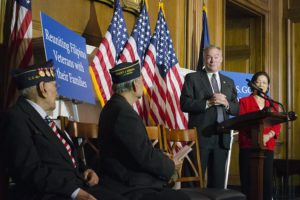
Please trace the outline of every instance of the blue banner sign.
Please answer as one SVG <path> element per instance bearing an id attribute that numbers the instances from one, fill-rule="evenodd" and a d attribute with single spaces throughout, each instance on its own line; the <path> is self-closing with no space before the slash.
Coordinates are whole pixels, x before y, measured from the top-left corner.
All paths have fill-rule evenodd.
<path id="1" fill-rule="evenodd" d="M 246 78 L 247 79 L 251 80 L 253 74 L 248 73 L 230 72 L 220 71 L 220 73 L 224 75 L 229 77 L 234 80 L 236 87 L 238 95 L 238 99 L 243 98 L 241 97 L 249 96 L 251 93 L 251 91 L 247 84 Z"/>
<path id="2" fill-rule="evenodd" d="M 81 101 L 92 104 L 95 104 L 95 99 L 92 86 L 88 68 L 88 63 L 86 49 L 86 42 L 84 38 L 70 30 L 50 17 L 45 14 L 40 12 L 42 26 L 44 46 L 47 60 L 53 59 L 54 63 L 54 67 L 56 71 L 56 78 L 58 93 L 61 96 L 76 100 Z"/>

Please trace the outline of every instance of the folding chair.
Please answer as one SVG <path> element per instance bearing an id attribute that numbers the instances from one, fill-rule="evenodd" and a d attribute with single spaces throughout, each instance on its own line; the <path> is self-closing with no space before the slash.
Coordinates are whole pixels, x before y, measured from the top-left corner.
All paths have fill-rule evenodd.
<path id="1" fill-rule="evenodd" d="M 162 150 L 163 148 L 162 138 L 161 133 L 161 126 L 159 125 L 155 126 L 146 126 L 147 133 L 149 138 L 152 142 L 153 147 L 157 147 Z"/>
<path id="2" fill-rule="evenodd" d="M 190 176 L 183 176 L 181 173 L 180 176 L 177 180 L 177 182 L 198 182 L 201 189 L 202 188 L 204 187 L 201 166 L 200 157 L 199 148 L 197 132 L 195 128 L 193 129 L 179 130 L 181 129 L 171 129 L 165 128 L 165 131 L 163 135 L 164 139 L 164 149 L 174 157 L 179 154 L 182 153 L 181 157 L 186 160 L 189 164 L 192 170 L 192 175 Z M 196 153 L 195 158 L 191 158 L 187 155 L 187 151 L 189 151 L 190 150 L 185 150 L 185 147 L 191 148 Z"/>
<path id="3" fill-rule="evenodd" d="M 61 125 L 61 130 L 66 131 L 71 137 L 76 139 L 78 143 L 79 151 L 79 156 L 82 161 L 85 165 L 89 164 L 90 167 L 97 167 L 92 165 L 97 165 L 94 163 L 92 164 L 88 162 L 86 149 L 90 149 L 92 156 L 96 158 L 94 159 L 90 159 L 90 162 L 95 162 L 95 160 L 98 160 L 99 156 L 99 150 L 97 146 L 92 142 L 92 140 L 96 140 L 98 137 L 98 125 L 93 123 L 86 123 L 73 121 L 69 121 L 66 117 L 60 117 Z"/>
<path id="4" fill-rule="evenodd" d="M 199 147 L 197 132 L 196 128 L 183 130 L 175 129 L 171 129 L 165 128 L 163 132 L 164 145 L 164 149 L 168 151 L 169 153 L 173 153 L 173 149 L 178 148 L 177 142 L 185 143 L 182 145 L 188 145 L 192 148 L 194 152 L 195 158 L 191 158 L 187 156 L 183 157 L 188 161 L 192 168 L 194 173 L 193 177 L 181 177 L 176 181 L 183 182 L 193 181 L 199 182 L 200 188 L 182 188 L 181 190 L 183 191 L 193 199 L 197 199 L 203 196 L 213 200 L 245 200 L 246 196 L 240 192 L 234 190 L 228 189 L 204 188 L 204 180 L 202 176 Z M 180 152 L 180 146 L 179 149 Z M 185 146 L 181 147 L 182 148 Z"/>

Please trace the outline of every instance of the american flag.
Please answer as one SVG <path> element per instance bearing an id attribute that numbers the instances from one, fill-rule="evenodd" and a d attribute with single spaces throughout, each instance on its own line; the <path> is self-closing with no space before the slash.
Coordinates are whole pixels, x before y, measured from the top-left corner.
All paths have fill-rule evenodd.
<path id="1" fill-rule="evenodd" d="M 115 1 L 115 10 L 110 24 L 107 32 L 102 40 L 91 65 L 90 72 L 95 90 L 98 98 L 102 106 L 109 100 L 112 95 L 112 84 L 111 77 L 109 73 L 109 69 L 111 69 L 115 64 L 118 56 L 123 49 L 125 44 L 128 39 L 128 35 L 126 26 L 121 6 L 119 0 Z"/>
<path id="2" fill-rule="evenodd" d="M 121 54 L 120 55 L 120 60 L 123 62 L 132 62 L 138 60 L 142 63 L 143 60 L 145 55 L 145 52 L 150 42 L 151 34 L 149 18 L 148 13 L 146 8 L 146 4 L 144 4 L 140 12 L 139 18 L 138 18 L 131 35 L 126 44 Z"/>
<path id="3" fill-rule="evenodd" d="M 178 128 L 182 129 L 187 128 L 187 115 L 182 112 L 180 108 L 179 100 L 183 83 L 183 79 L 179 73 L 179 64 L 177 59 L 175 53 L 170 35 L 162 10 L 160 9 L 157 22 L 156 23 L 155 31 L 152 37 L 148 50 L 146 54 L 145 63 L 147 63 L 149 67 L 143 66 L 150 70 L 154 70 L 153 84 L 153 88 L 151 92 L 150 114 L 156 124 L 163 124 L 169 128 Z"/>
<path id="4" fill-rule="evenodd" d="M 10 34 L 7 47 L 6 54 L 7 52 L 5 67 L 7 69 L 7 73 L 16 68 L 24 68 L 28 66 L 33 63 L 32 37 L 32 17 L 31 4 L 31 0 L 15 0 L 13 3 L 13 7 L 12 11 L 10 27 Z M 7 87 L 7 93 L 5 106 L 6 108 L 14 97 L 16 91 L 16 87 L 14 83 L 11 79 L 6 82 L 10 84 Z"/>
<path id="5" fill-rule="evenodd" d="M 117 62 L 132 62 L 138 60 L 139 60 L 141 65 L 142 65 L 145 55 L 146 50 L 149 45 L 151 36 L 151 32 L 149 18 L 145 2 L 140 12 L 140 14 L 135 25 L 131 35 L 126 44 L 123 50 L 120 55 L 120 60 Z M 147 113 L 148 113 L 146 108 L 143 109 L 143 104 L 144 106 L 148 103 L 145 102 L 145 97 L 136 102 L 133 106 L 134 108 L 145 121 L 146 121 Z M 142 68 L 143 78 L 144 76 L 147 80 L 147 74 L 143 73 L 144 70 Z M 145 81 L 144 79 L 144 83 L 147 84 Z"/>

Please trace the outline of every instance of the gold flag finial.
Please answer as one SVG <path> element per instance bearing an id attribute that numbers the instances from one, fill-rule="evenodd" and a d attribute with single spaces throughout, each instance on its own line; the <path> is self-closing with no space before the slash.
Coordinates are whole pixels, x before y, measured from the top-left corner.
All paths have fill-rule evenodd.
<path id="1" fill-rule="evenodd" d="M 207 13 L 207 9 L 205 1 L 203 1 L 202 11 L 205 11 L 206 15 Z"/>
<path id="2" fill-rule="evenodd" d="M 161 9 L 163 13 L 164 17 L 165 16 L 164 5 L 162 1 L 163 0 L 160 0 L 159 3 L 159 9 Z"/>
<path id="3" fill-rule="evenodd" d="M 149 7 L 148 4 L 148 0 L 144 0 L 144 2 L 146 5 L 146 6 L 147 11 Z"/>

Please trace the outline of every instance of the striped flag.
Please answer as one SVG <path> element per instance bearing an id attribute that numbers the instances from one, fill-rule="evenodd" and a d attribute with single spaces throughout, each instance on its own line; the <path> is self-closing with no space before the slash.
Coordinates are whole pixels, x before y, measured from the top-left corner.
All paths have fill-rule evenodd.
<path id="1" fill-rule="evenodd" d="M 132 62 L 138 60 L 139 60 L 141 65 L 142 65 L 145 56 L 145 52 L 150 43 L 151 33 L 149 18 L 146 6 L 146 4 L 144 3 L 131 35 L 126 44 L 123 50 L 120 55 L 120 60 L 117 62 Z M 143 104 L 144 106 L 148 103 L 143 102 L 146 100 L 144 96 L 143 98 L 138 101 L 133 105 L 134 109 L 138 112 L 141 117 L 146 121 L 147 113 L 147 109 L 143 109 Z M 147 78 L 147 74 L 146 74 L 142 76 Z M 144 80 L 144 85 L 146 84 Z M 142 68 L 142 72 L 143 74 L 143 70 Z"/>
<path id="2" fill-rule="evenodd" d="M 208 27 L 207 16 L 207 12 L 205 4 L 203 4 L 202 19 L 202 30 L 201 41 L 199 53 L 198 63 L 197 67 L 197 71 L 202 70 L 203 66 L 204 66 L 203 59 L 203 54 L 204 48 L 208 47 L 210 44 L 210 40 Z"/>
<path id="3" fill-rule="evenodd" d="M 160 9 L 157 22 L 156 23 L 155 31 L 152 37 L 148 50 L 146 54 L 145 62 L 149 65 L 148 67 L 144 66 L 147 70 L 154 71 L 153 82 L 153 87 L 151 91 L 150 114 L 152 118 L 156 124 L 162 124 L 170 128 L 178 128 L 182 129 L 187 128 L 187 115 L 182 112 L 180 108 L 179 100 L 183 83 L 183 79 L 179 73 L 179 64 L 177 60 L 168 28 L 163 14 L 162 9 Z"/>
<path id="4" fill-rule="evenodd" d="M 145 52 L 150 42 L 151 34 L 149 18 L 148 13 L 146 8 L 146 4 L 144 4 L 140 12 L 140 14 L 135 25 L 131 35 L 126 44 L 123 50 L 120 55 L 120 58 L 121 62 L 132 62 L 140 59 L 140 63 L 142 63 L 145 55 Z"/>
<path id="5" fill-rule="evenodd" d="M 13 3 L 10 26 L 10 34 L 6 51 L 6 58 L 5 65 L 7 76 L 10 77 L 9 74 L 13 69 L 20 68 L 25 68 L 33 63 L 32 37 L 32 17 L 31 4 L 31 0 L 14 0 Z M 8 107 L 11 102 L 15 96 L 16 88 L 15 84 L 11 80 L 9 77 L 7 88 L 6 86 L 7 91 L 5 93 L 7 94 L 6 99 L 4 103 L 4 107 Z"/>
<path id="6" fill-rule="evenodd" d="M 95 90 L 98 98 L 102 106 L 109 100 L 112 95 L 112 82 L 111 77 L 108 70 L 115 66 L 116 61 L 118 56 L 123 49 L 125 44 L 128 39 L 128 35 L 126 26 L 121 6 L 119 0 L 115 1 L 115 10 L 110 24 L 107 32 L 102 40 L 91 65 L 90 69 L 90 73 Z"/>

